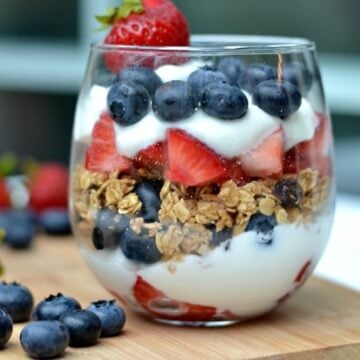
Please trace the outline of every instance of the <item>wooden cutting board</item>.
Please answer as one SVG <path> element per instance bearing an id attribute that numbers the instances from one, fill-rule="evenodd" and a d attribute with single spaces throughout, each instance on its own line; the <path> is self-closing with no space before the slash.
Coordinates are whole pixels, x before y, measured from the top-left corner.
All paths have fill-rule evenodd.
<path id="1" fill-rule="evenodd" d="M 101 339 L 98 345 L 84 349 L 68 349 L 64 359 L 108 360 L 121 359 L 161 360 L 180 359 L 202 360 L 247 359 L 286 359 L 295 360 L 322 359 L 331 360 L 335 359 L 360 360 L 360 294 L 312 277 L 296 296 L 280 309 L 264 317 L 227 328 L 216 329 L 192 328 L 177 328 L 153 323 L 129 312 L 127 324 L 123 335 L 109 339 Z M 16 280 L 31 288 L 37 302 L 51 293 L 61 292 L 76 297 L 85 307 L 91 301 L 112 297 L 98 283 L 81 259 L 76 245 L 72 238 L 52 238 L 40 237 L 32 250 L 24 252 L 16 252 L 0 246 L 0 258 L 5 264 L 7 270 L 4 277 L 6 281 Z M 0 359 L 9 360 L 27 359 L 19 343 L 19 334 L 23 325 L 16 325 L 10 343 L 0 354 Z"/>

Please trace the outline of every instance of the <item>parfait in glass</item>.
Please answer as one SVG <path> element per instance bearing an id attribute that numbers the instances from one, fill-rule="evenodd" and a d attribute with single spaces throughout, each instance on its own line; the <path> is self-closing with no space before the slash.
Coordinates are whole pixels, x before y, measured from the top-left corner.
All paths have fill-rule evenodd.
<path id="1" fill-rule="evenodd" d="M 166 47 L 93 44 L 90 59 L 77 107 L 73 137 L 71 206 L 73 226 L 83 257 L 102 284 L 131 309 L 160 322 L 185 325 L 223 326 L 266 313 L 284 302 L 299 288 L 313 271 L 328 241 L 334 210 L 334 191 L 331 123 L 325 104 L 314 44 L 306 39 L 242 36 L 194 36 L 191 46 Z M 105 63 L 110 58 L 120 65 L 114 73 Z"/>

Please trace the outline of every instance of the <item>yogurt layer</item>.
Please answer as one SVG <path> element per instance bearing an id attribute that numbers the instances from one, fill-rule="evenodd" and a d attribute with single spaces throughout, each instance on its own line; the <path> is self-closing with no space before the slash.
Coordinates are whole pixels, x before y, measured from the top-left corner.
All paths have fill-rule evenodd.
<path id="1" fill-rule="evenodd" d="M 139 122 L 130 126 L 122 126 L 115 123 L 117 148 L 120 153 L 128 157 L 132 158 L 141 150 L 157 142 L 165 140 L 167 128 L 178 128 L 184 130 L 201 141 L 220 155 L 229 158 L 235 157 L 257 146 L 265 138 L 282 125 L 285 136 L 285 151 L 297 144 L 313 137 L 318 121 L 316 114 L 307 100 L 303 97 L 301 106 L 298 111 L 285 120 L 269 115 L 252 103 L 251 95 L 247 94 L 249 105 L 247 113 L 240 119 L 225 121 L 210 116 L 201 110 L 196 111 L 191 118 L 172 123 L 159 120 L 152 110 Z M 75 139 L 83 141 L 90 138 L 92 129 L 103 111 L 107 111 L 107 96 L 109 88 L 94 85 L 86 98 L 79 102 L 76 118 L 74 133 Z M 190 62 L 183 65 L 165 65 L 155 70 L 164 82 L 175 79 L 186 80 L 189 74 L 205 64 L 197 62 Z"/>
<path id="2" fill-rule="evenodd" d="M 84 247 L 82 252 L 87 262 L 97 276 L 106 287 L 113 290 L 134 300 L 132 288 L 136 280 L 136 276 L 141 276 L 145 281 L 175 300 L 216 307 L 219 312 L 228 310 L 239 316 L 248 316 L 265 312 L 274 307 L 279 299 L 294 288 L 294 279 L 305 263 L 310 260 L 313 268 L 322 253 L 328 239 L 332 214 L 328 213 L 320 218 L 314 223 L 305 225 L 293 224 L 276 226 L 274 230 L 274 242 L 269 246 L 259 244 L 256 232 L 246 232 L 232 239 L 228 251 L 226 243 L 211 251 L 208 255 L 201 257 L 190 255 L 184 257 L 183 261 L 171 264 L 176 266 L 176 271 L 171 273 L 168 269 L 170 263 L 164 262 L 148 266 L 136 265 L 125 258 L 121 250 L 93 252 Z"/>

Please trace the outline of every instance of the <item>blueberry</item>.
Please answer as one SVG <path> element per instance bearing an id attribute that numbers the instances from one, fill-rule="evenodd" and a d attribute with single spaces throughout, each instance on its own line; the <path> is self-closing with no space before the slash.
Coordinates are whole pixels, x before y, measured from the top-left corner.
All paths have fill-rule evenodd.
<path id="1" fill-rule="evenodd" d="M 211 226 L 209 227 L 208 227 L 211 232 L 212 230 L 212 237 L 211 242 L 210 242 L 213 247 L 216 247 L 220 245 L 226 241 L 232 238 L 232 231 L 231 229 L 226 227 L 222 230 L 221 231 L 217 231 L 215 226 Z"/>
<path id="2" fill-rule="evenodd" d="M 196 104 L 194 94 L 191 88 L 186 82 L 178 80 L 170 81 L 160 86 L 156 91 L 153 100 L 152 106 L 154 111 L 162 120 L 172 122 L 188 118 L 195 112 Z"/>
<path id="3" fill-rule="evenodd" d="M 47 234 L 52 235 L 67 235 L 71 233 L 71 227 L 68 212 L 66 209 L 58 209 L 54 208 L 52 209 L 48 209 L 41 213 L 39 217 L 39 222 L 42 227 Z"/>
<path id="4" fill-rule="evenodd" d="M 59 321 L 36 321 L 28 324 L 20 333 L 20 342 L 22 347 L 28 356 L 38 359 L 44 359 L 57 357 L 63 354 L 63 353 L 69 344 L 70 337 L 67 328 Z"/>
<path id="5" fill-rule="evenodd" d="M 136 123 L 142 119 L 148 112 L 149 108 L 149 94 L 143 86 L 129 81 L 122 81 L 112 86 L 108 94 L 107 101 L 109 110 L 113 118 L 118 124 L 128 126 Z"/>
<path id="6" fill-rule="evenodd" d="M 141 211 L 139 215 L 144 218 L 145 222 L 154 222 L 158 221 L 158 212 L 161 206 L 160 193 L 160 187 L 158 182 L 151 181 L 149 180 L 145 180 L 136 187 L 135 191 L 142 203 L 142 207 Z"/>
<path id="7" fill-rule="evenodd" d="M 255 89 L 253 95 L 253 103 L 269 114 L 283 119 L 289 116 L 298 110 L 301 104 L 302 99 L 301 94 L 296 86 L 286 81 L 269 80 L 259 84 Z"/>
<path id="8" fill-rule="evenodd" d="M 56 295 L 51 295 L 44 300 L 39 303 L 35 308 L 32 315 L 33 320 L 59 320 L 62 315 L 70 311 L 75 310 L 80 310 L 81 307 L 77 300 L 71 297 L 66 296 L 60 293 Z"/>
<path id="9" fill-rule="evenodd" d="M 101 208 L 97 213 L 95 225 L 92 235 L 92 239 L 94 246 L 97 250 L 110 249 L 115 249 L 119 244 L 119 236 L 129 225 L 129 218 L 125 215 L 121 215 L 114 211 L 108 208 Z"/>
<path id="10" fill-rule="evenodd" d="M 94 345 L 100 337 L 101 328 L 101 324 L 100 320 L 97 315 L 92 312 L 85 310 L 74 310 L 61 316 L 60 320 L 66 327 L 69 333 L 70 337 L 70 346 L 75 347 L 86 347 Z"/>
<path id="11" fill-rule="evenodd" d="M 248 101 L 246 95 L 242 92 L 240 88 L 231 85 L 225 82 L 216 82 L 208 85 L 204 88 L 201 106 L 204 111 L 210 115 L 225 120 L 230 120 L 237 119 L 244 115 L 248 108 Z"/>
<path id="12" fill-rule="evenodd" d="M 258 84 L 264 81 L 272 79 L 276 79 L 277 75 L 275 68 L 271 66 L 264 64 L 252 64 L 248 66 L 248 67 L 240 77 L 238 83 L 239 86 L 244 89 L 250 93 L 252 93 Z"/>
<path id="13" fill-rule="evenodd" d="M 135 66 L 133 67 L 127 68 L 120 72 L 118 76 L 118 81 L 131 81 L 143 86 L 152 97 L 156 90 L 162 83 L 160 77 L 151 69 L 147 67 L 139 66 Z"/>
<path id="14" fill-rule="evenodd" d="M 29 248 L 34 238 L 35 234 L 35 227 L 32 216 L 29 212 L 25 211 L 9 210 L 11 211 L 2 212 L 0 216 L 0 226 L 4 228 L 6 234 L 5 236 L 5 240 L 8 245 L 16 249 L 25 249 Z"/>
<path id="15" fill-rule="evenodd" d="M 257 214 L 252 215 L 248 224 L 245 231 L 255 231 L 260 236 L 259 240 L 261 244 L 270 245 L 273 241 L 273 232 L 274 228 L 277 224 L 276 219 L 272 216 L 267 216 L 260 213 L 255 213 Z"/>
<path id="16" fill-rule="evenodd" d="M 30 317 L 33 306 L 33 297 L 30 291 L 25 287 L 20 285 L 15 282 L 11 283 L 1 282 L 0 285 L 0 306 L 6 309 L 12 318 L 15 323 L 27 321 Z"/>
<path id="17" fill-rule="evenodd" d="M 126 316 L 124 310 L 116 304 L 115 300 L 105 301 L 107 300 L 101 300 L 96 302 L 91 303 L 87 309 L 97 315 L 101 322 L 101 337 L 109 337 L 116 336 L 120 334 L 125 324 L 126 320 Z"/>
<path id="18" fill-rule="evenodd" d="M 0 349 L 1 349 L 6 345 L 10 338 L 12 334 L 13 330 L 13 324 L 12 319 L 8 312 L 7 312 L 5 308 L 0 307 Z"/>
<path id="19" fill-rule="evenodd" d="M 230 82 L 229 78 L 222 72 L 217 70 L 213 67 L 208 66 L 204 66 L 190 74 L 189 79 L 188 77 L 188 82 L 192 89 L 196 100 L 196 103 L 200 103 L 202 98 L 203 91 L 206 86 L 214 82 Z"/>
<path id="20" fill-rule="evenodd" d="M 282 72 L 282 79 L 292 83 L 304 94 L 311 88 L 313 80 L 313 76 L 310 70 L 306 68 L 304 64 L 300 62 L 293 62 L 288 64 L 284 65 Z"/>
<path id="21" fill-rule="evenodd" d="M 303 197 L 303 193 L 302 189 L 299 184 L 295 179 L 284 179 L 277 182 L 273 190 L 273 194 L 280 200 L 281 204 L 285 207 L 294 207 L 299 206 L 301 201 Z"/>
<path id="22" fill-rule="evenodd" d="M 245 70 L 245 64 L 239 59 L 235 57 L 225 57 L 220 60 L 220 61 L 218 65 L 218 70 L 224 73 L 228 78 L 231 85 L 237 85 L 239 79 L 242 74 Z"/>
<path id="23" fill-rule="evenodd" d="M 148 236 L 144 230 L 139 234 L 135 233 L 131 228 L 128 228 L 121 236 L 120 246 L 122 251 L 127 258 L 134 261 L 147 264 L 152 264 L 160 261 L 162 255 L 161 254 L 156 246 L 155 239 Z"/>

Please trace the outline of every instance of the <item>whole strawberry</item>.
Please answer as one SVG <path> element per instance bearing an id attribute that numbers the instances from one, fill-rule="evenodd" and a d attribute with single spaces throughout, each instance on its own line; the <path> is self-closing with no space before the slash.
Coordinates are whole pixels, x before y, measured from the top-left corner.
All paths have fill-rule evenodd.
<path id="1" fill-rule="evenodd" d="M 0 208 L 8 208 L 12 205 L 11 204 L 10 198 L 8 190 L 6 186 L 5 180 L 2 178 L 0 178 Z"/>
<path id="2" fill-rule="evenodd" d="M 121 6 L 110 10 L 108 15 L 104 16 L 98 16 L 97 19 L 103 24 L 112 27 L 105 39 L 105 44 L 126 45 L 153 46 L 187 46 L 189 43 L 189 38 L 190 34 L 188 25 L 184 16 L 171 0 L 124 0 Z M 105 53 L 104 61 L 108 69 L 114 72 L 118 72 L 123 67 L 136 64 L 137 65 L 157 66 L 162 63 L 155 63 L 155 59 L 142 59 L 137 56 L 122 55 L 115 51 Z"/>
<path id="3" fill-rule="evenodd" d="M 49 163 L 41 166 L 36 172 L 32 178 L 30 184 L 30 200 L 29 204 L 30 208 L 38 212 L 40 212 L 48 208 L 67 208 L 68 186 L 68 171 L 66 167 L 60 164 L 53 163 Z"/>

